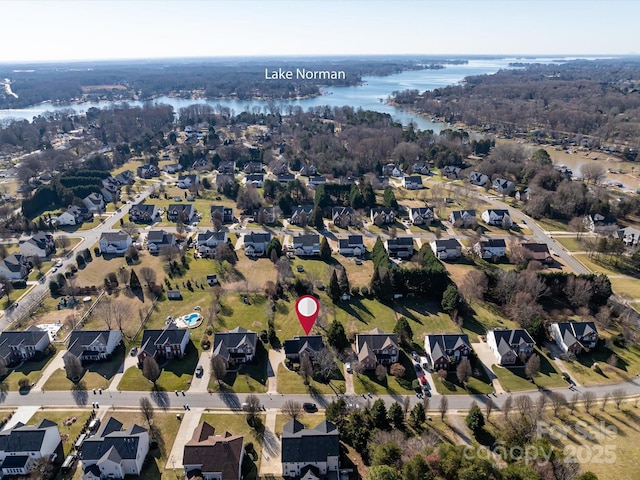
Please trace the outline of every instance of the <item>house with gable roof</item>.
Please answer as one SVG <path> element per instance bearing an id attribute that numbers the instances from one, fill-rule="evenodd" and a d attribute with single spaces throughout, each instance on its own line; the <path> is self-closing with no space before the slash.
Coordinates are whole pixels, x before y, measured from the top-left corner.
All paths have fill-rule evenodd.
<path id="1" fill-rule="evenodd" d="M 304 425 L 298 421 L 291 419 L 283 428 L 281 439 L 281 452 L 282 474 L 284 478 L 303 478 L 307 479 L 318 478 L 325 478 L 329 472 L 336 472 L 336 479 L 339 466 L 340 445 L 338 428 L 330 421 L 323 421 L 313 429 L 305 429 Z M 309 476 L 310 471 L 314 476 Z"/>
<path id="2" fill-rule="evenodd" d="M 253 361 L 256 351 L 258 338 L 257 333 L 238 326 L 227 332 L 215 332 L 212 353 L 213 357 L 219 356 L 223 359 L 228 367 Z"/>
<path id="3" fill-rule="evenodd" d="M 488 331 L 487 336 L 487 344 L 496 358 L 499 365 L 513 365 L 520 359 L 524 361 L 530 357 L 534 349 L 535 343 L 529 333 L 524 329 L 493 329 Z"/>
<path id="4" fill-rule="evenodd" d="M 175 222 L 180 221 L 185 224 L 190 223 L 196 215 L 196 211 L 193 204 L 170 204 L 166 211 L 168 221 Z"/>
<path id="5" fill-rule="evenodd" d="M 50 420 L 44 419 L 34 425 L 28 425 L 18 422 L 13 426 L 0 431 L 0 478 L 8 477 L 29 476 L 33 468 L 40 459 L 45 458 L 53 459 L 54 454 L 57 459 L 62 458 L 64 453 L 61 437 L 57 424 Z"/>
<path id="6" fill-rule="evenodd" d="M 119 330 L 73 330 L 70 335 L 67 350 L 63 357 L 64 362 L 66 363 L 68 356 L 73 355 L 82 363 L 93 361 L 107 360 L 122 340 L 122 332 Z"/>
<path id="7" fill-rule="evenodd" d="M 504 239 L 491 238 L 487 240 L 482 240 L 474 244 L 473 248 L 475 253 L 484 259 L 497 259 L 502 257 L 506 255 L 506 244 Z"/>
<path id="8" fill-rule="evenodd" d="M 299 362 L 305 355 L 312 359 L 316 356 L 315 355 L 325 348 L 325 346 L 321 335 L 308 335 L 304 336 L 295 336 L 291 339 L 285 340 L 283 346 L 286 358 L 294 362 Z"/>
<path id="9" fill-rule="evenodd" d="M 190 329 L 180 329 L 172 322 L 162 329 L 146 329 L 143 331 L 142 344 L 137 355 L 138 361 L 138 366 L 142 367 L 144 359 L 148 356 L 152 357 L 160 364 L 166 360 L 176 358 L 180 359 L 184 357 L 190 338 Z"/>
<path id="10" fill-rule="evenodd" d="M 28 240 L 19 244 L 20 253 L 25 257 L 38 257 L 42 259 L 50 257 L 56 250 L 53 234 L 45 232 L 37 232 Z"/>
<path id="11" fill-rule="evenodd" d="M 409 208 L 409 216 L 410 220 L 413 225 L 425 225 L 429 226 L 433 221 L 435 217 L 433 207 L 419 207 L 415 208 Z"/>
<path id="12" fill-rule="evenodd" d="M 506 179 L 502 178 L 496 178 L 492 183 L 492 188 L 501 194 L 507 195 L 513 192 L 516 188 L 515 183 Z"/>
<path id="13" fill-rule="evenodd" d="M 551 323 L 549 327 L 550 334 L 556 343 L 564 353 L 571 353 L 577 355 L 585 351 L 596 348 L 599 336 L 595 323 L 591 321 L 586 322 L 561 322 Z"/>
<path id="14" fill-rule="evenodd" d="M 421 189 L 423 188 L 422 177 L 418 175 L 412 176 L 404 176 L 402 179 L 402 186 L 405 188 L 410 190 Z"/>
<path id="15" fill-rule="evenodd" d="M 82 200 L 87 209 L 93 214 L 100 213 L 105 211 L 105 202 L 103 196 L 99 193 L 93 192 Z"/>
<path id="16" fill-rule="evenodd" d="M 363 255 L 366 251 L 363 241 L 363 235 L 350 235 L 346 238 L 342 238 L 338 239 L 338 250 L 340 254 L 345 256 L 350 255 L 359 257 Z"/>
<path id="17" fill-rule="evenodd" d="M 1 260 L 0 261 L 0 276 L 4 276 L 9 280 L 21 280 L 26 279 L 31 269 L 27 257 L 19 253 L 15 253 L 8 256 Z"/>
<path id="18" fill-rule="evenodd" d="M 245 234 L 243 238 L 244 242 L 244 247 L 245 255 L 250 256 L 264 256 L 266 253 L 268 245 L 271 239 L 271 233 L 267 232 L 251 232 L 246 234 Z"/>
<path id="19" fill-rule="evenodd" d="M 215 232 L 208 229 L 206 232 L 198 234 L 196 238 L 196 248 L 198 252 L 201 255 L 206 258 L 215 258 L 216 253 L 216 249 L 219 245 L 227 243 L 227 232 L 223 231 Z"/>
<path id="20" fill-rule="evenodd" d="M 93 215 L 86 207 L 79 207 L 75 205 L 71 205 L 61 214 L 55 219 L 58 226 L 70 226 L 79 225 L 83 223 L 84 221 L 92 219 Z"/>
<path id="21" fill-rule="evenodd" d="M 190 440 L 184 445 L 183 454 L 183 467 L 187 478 L 200 477 L 204 479 L 229 480 L 242 480 L 242 467 L 244 452 L 244 438 L 240 435 L 233 435 L 226 431 L 221 435 L 216 435 L 215 427 L 204 421 L 196 427 Z"/>
<path id="22" fill-rule="evenodd" d="M 551 254 L 547 244 L 545 243 L 526 242 L 520 244 L 523 248 L 528 258 L 539 261 L 539 262 L 549 264 L 553 263 L 553 258 Z"/>
<path id="23" fill-rule="evenodd" d="M 289 222 L 290 224 L 295 225 L 302 226 L 306 226 L 308 223 L 314 208 L 314 205 L 299 205 L 293 209 Z"/>
<path id="24" fill-rule="evenodd" d="M 80 454 L 83 471 L 82 480 L 98 480 L 110 478 L 121 479 L 128 475 L 140 475 L 147 455 L 149 451 L 149 431 L 135 423 L 125 430 L 122 423 L 113 417 L 108 417 L 94 435 L 84 440 Z"/>
<path id="25" fill-rule="evenodd" d="M 429 175 L 430 173 L 430 167 L 428 163 L 422 162 L 417 162 L 413 164 L 411 168 L 411 172 L 414 174 Z"/>
<path id="26" fill-rule="evenodd" d="M 450 214 L 448 219 L 454 227 L 475 227 L 477 223 L 476 212 L 475 210 L 453 210 Z"/>
<path id="27" fill-rule="evenodd" d="M 165 247 L 172 246 L 176 246 L 176 239 L 174 235 L 165 231 L 166 230 L 153 230 L 149 231 L 146 241 L 148 251 L 152 254 L 157 254 Z"/>
<path id="28" fill-rule="evenodd" d="M 233 208 L 231 207 L 226 207 L 222 205 L 212 205 L 210 208 L 210 217 L 213 221 L 216 217 L 223 224 L 234 223 Z"/>
<path id="29" fill-rule="evenodd" d="M 132 245 L 132 239 L 129 234 L 122 232 L 103 232 L 99 240 L 99 246 L 101 254 L 124 254 L 128 248 Z"/>
<path id="30" fill-rule="evenodd" d="M 129 217 L 131 222 L 138 223 L 151 223 L 160 218 L 158 211 L 158 209 L 156 205 L 147 204 L 143 203 L 137 204 L 132 206 L 129 211 Z"/>
<path id="31" fill-rule="evenodd" d="M 489 225 L 509 228 L 513 225 L 513 221 L 510 217 L 508 210 L 504 209 L 489 209 L 482 212 L 481 217 L 483 221 Z"/>
<path id="32" fill-rule="evenodd" d="M 32 358 L 38 353 L 42 353 L 46 350 L 50 343 L 50 337 L 48 332 L 40 329 L 33 324 L 25 330 L 21 331 L 4 331 L 0 333 L 0 357 L 6 366 L 11 366 Z"/>
<path id="33" fill-rule="evenodd" d="M 352 225 L 355 225 L 356 221 L 356 213 L 354 209 L 350 207 L 334 207 L 332 210 L 332 221 L 334 225 L 340 228 L 345 228 Z"/>
<path id="34" fill-rule="evenodd" d="M 467 334 L 453 333 L 451 334 L 430 334 L 425 336 L 425 342 L 424 346 L 431 368 L 435 371 L 442 369 L 448 369 L 450 365 L 457 364 L 462 360 L 468 359 L 471 353 L 471 347 Z"/>
<path id="35" fill-rule="evenodd" d="M 300 256 L 320 256 L 320 235 L 316 234 L 304 234 L 302 235 L 298 235 L 293 237 L 293 247 L 295 255 Z"/>
<path id="36" fill-rule="evenodd" d="M 484 186 L 488 183 L 490 179 L 487 175 L 477 171 L 472 171 L 469 175 L 469 182 L 474 185 L 480 186 Z"/>
<path id="37" fill-rule="evenodd" d="M 372 222 L 376 225 L 391 224 L 395 223 L 396 217 L 395 212 L 392 208 L 388 207 L 378 207 L 376 208 L 372 208 L 370 214 Z"/>
<path id="38" fill-rule="evenodd" d="M 438 239 L 432 240 L 429 244 L 431 249 L 436 257 L 441 260 L 447 260 L 460 258 L 462 254 L 462 246 L 458 240 L 454 238 L 448 239 Z"/>
<path id="39" fill-rule="evenodd" d="M 356 354 L 359 361 L 365 369 L 375 369 L 378 364 L 389 365 L 398 361 L 399 351 L 397 335 L 382 332 L 379 328 L 375 328 L 366 334 L 356 334 Z"/>
<path id="40" fill-rule="evenodd" d="M 608 235 L 613 233 L 618 230 L 618 226 L 615 218 L 611 217 L 607 217 L 597 213 L 593 214 L 586 215 L 584 219 L 584 223 L 587 229 L 591 232 L 604 235 Z"/>
<path id="41" fill-rule="evenodd" d="M 413 237 L 405 236 L 401 236 L 403 237 L 389 238 L 385 239 L 384 244 L 389 256 L 393 258 L 408 258 L 412 256 L 414 251 L 413 244 Z"/>

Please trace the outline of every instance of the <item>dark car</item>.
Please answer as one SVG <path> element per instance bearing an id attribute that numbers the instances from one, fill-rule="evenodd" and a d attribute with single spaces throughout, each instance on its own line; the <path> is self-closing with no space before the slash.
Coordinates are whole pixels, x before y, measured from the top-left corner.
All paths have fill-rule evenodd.
<path id="1" fill-rule="evenodd" d="M 315 403 L 310 403 L 306 402 L 308 403 L 303 403 L 303 408 L 304 410 L 309 412 L 313 412 L 317 411 L 317 407 Z"/>

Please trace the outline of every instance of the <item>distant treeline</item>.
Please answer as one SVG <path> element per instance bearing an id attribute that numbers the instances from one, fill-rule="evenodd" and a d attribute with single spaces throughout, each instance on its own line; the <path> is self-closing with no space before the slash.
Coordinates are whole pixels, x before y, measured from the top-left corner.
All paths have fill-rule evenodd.
<path id="1" fill-rule="evenodd" d="M 460 63 L 466 60 L 449 60 L 424 58 L 412 60 L 403 59 L 389 60 L 364 59 L 320 60 L 315 61 L 301 60 L 295 62 L 275 59 L 269 62 L 239 62 L 228 64 L 202 61 L 186 62 L 143 62 L 43 65 L 0 66 L 0 78 L 10 78 L 12 91 L 19 97 L 8 95 L 0 88 L 0 109 L 22 108 L 42 102 L 70 103 L 77 100 L 145 100 L 164 95 L 191 97 L 194 91 L 207 98 L 219 98 L 230 97 L 242 99 L 265 98 L 274 100 L 319 95 L 321 87 L 355 85 L 361 82 L 362 76 L 369 75 L 383 76 L 413 69 L 442 68 L 443 63 Z M 345 79 L 283 80 L 265 80 L 265 68 L 272 70 L 279 68 L 290 69 L 303 68 L 316 71 L 345 71 Z"/>
<path id="2" fill-rule="evenodd" d="M 448 122 L 460 122 L 497 134 L 559 139 L 571 136 L 587 136 L 591 145 L 600 141 L 622 143 L 636 147 L 640 136 L 640 59 L 635 58 L 588 61 L 584 60 L 574 61 L 559 65 L 524 65 L 524 68 L 501 70 L 495 74 L 467 77 L 462 84 L 420 93 L 414 89 L 395 94 L 396 103 L 442 118 Z"/>

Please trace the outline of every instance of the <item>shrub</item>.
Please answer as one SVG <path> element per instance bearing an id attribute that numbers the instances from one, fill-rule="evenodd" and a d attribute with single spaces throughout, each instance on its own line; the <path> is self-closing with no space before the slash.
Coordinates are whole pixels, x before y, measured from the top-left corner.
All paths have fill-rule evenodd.
<path id="1" fill-rule="evenodd" d="M 23 377 L 19 379 L 18 384 L 19 388 L 22 389 L 26 389 L 30 387 L 31 383 L 28 377 L 24 376 Z"/>
<path id="2" fill-rule="evenodd" d="M 362 286 L 360 290 L 361 294 L 366 297 L 367 296 L 369 295 L 369 288 L 366 286 Z"/>
<path id="3" fill-rule="evenodd" d="M 99 247 L 94 247 L 94 254 L 96 257 L 100 256 L 100 251 Z"/>

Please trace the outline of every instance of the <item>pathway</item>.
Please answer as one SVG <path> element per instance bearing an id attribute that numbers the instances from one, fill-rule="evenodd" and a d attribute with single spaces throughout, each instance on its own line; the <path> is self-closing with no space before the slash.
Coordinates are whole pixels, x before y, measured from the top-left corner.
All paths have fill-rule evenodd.
<path id="1" fill-rule="evenodd" d="M 346 370 L 344 374 L 345 380 L 345 394 L 348 395 L 354 395 L 355 393 L 353 379 L 353 373 L 347 373 Z"/>
<path id="2" fill-rule="evenodd" d="M 14 426 L 19 422 L 27 424 L 31 417 L 41 408 L 37 406 L 20 406 L 14 413 L 4 426 L 2 430 L 6 430 Z"/>
<path id="3" fill-rule="evenodd" d="M 484 341 L 479 343 L 472 343 L 471 345 L 476 354 L 478 359 L 484 368 L 492 384 L 495 395 L 504 394 L 505 392 L 495 374 L 491 369 L 491 365 L 495 364 L 495 358 L 488 345 Z"/>
<path id="4" fill-rule="evenodd" d="M 268 476 L 281 477 L 282 473 L 282 467 L 281 462 L 279 441 L 275 434 L 275 430 L 277 410 L 269 409 L 266 414 L 264 435 L 262 449 L 262 457 L 259 474 L 262 479 Z"/>
<path id="5" fill-rule="evenodd" d="M 560 371 L 569 375 L 575 386 L 579 387 L 581 385 L 575 381 L 575 379 L 571 372 L 564 363 L 561 358 L 561 352 L 558 346 L 553 342 L 545 342 L 545 346 L 549 349 L 549 357 Z"/>
<path id="6" fill-rule="evenodd" d="M 448 421 L 449 425 L 451 429 L 458 439 L 458 444 L 463 445 L 472 445 L 472 440 L 468 429 L 465 423 L 463 416 L 458 414 L 451 414 L 446 417 Z"/>
<path id="7" fill-rule="evenodd" d="M 58 352 L 54 358 L 47 366 L 43 372 L 40 378 L 32 389 L 32 391 L 43 391 L 42 387 L 44 386 L 50 377 L 56 370 L 60 369 L 64 369 L 64 363 L 63 356 L 67 351 L 66 349 Z"/>
<path id="8" fill-rule="evenodd" d="M 279 365 L 284 362 L 285 358 L 284 350 L 282 349 L 277 350 L 273 349 L 269 349 L 268 354 L 269 361 L 267 367 L 268 385 L 268 389 L 267 393 L 272 394 L 277 394 L 277 373 Z"/>
<path id="9" fill-rule="evenodd" d="M 167 461 L 165 468 L 168 469 L 182 468 L 183 462 L 184 445 L 191 439 L 196 428 L 205 409 L 203 408 L 192 408 L 189 410 L 184 410 L 180 426 L 173 444 L 172 449 Z"/>

